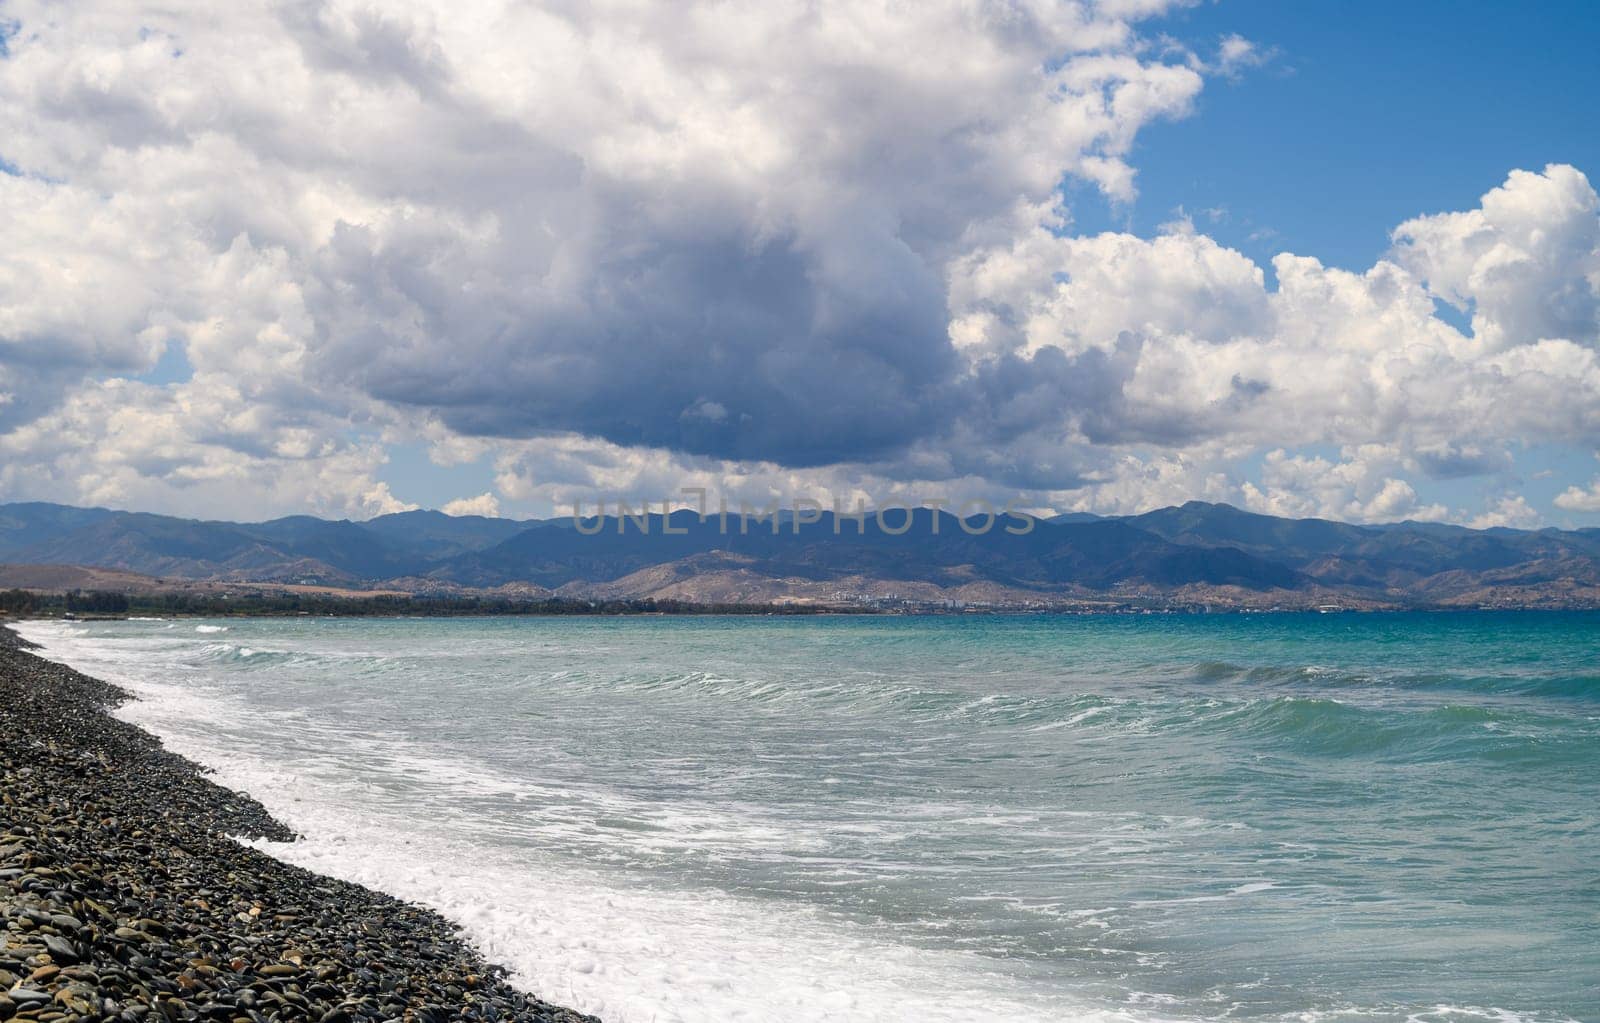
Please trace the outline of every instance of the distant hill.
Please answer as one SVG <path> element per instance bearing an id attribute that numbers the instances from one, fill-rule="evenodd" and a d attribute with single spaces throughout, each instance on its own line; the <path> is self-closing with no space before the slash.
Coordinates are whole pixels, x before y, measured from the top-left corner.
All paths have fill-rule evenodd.
<path id="1" fill-rule="evenodd" d="M 84 567 L 174 580 L 265 583 L 420 592 L 554 593 L 576 597 L 1006 605 L 1211 604 L 1226 606 L 1600 606 L 1600 530 L 1483 530 L 1416 522 L 1374 526 L 1260 515 L 1217 503 L 1194 502 L 1134 516 L 1107 518 L 1072 512 L 1022 530 L 1016 520 L 966 520 L 927 509 L 859 521 L 825 514 L 811 522 L 785 512 L 774 522 L 698 516 L 688 511 L 626 519 L 525 521 L 414 511 L 358 522 L 295 516 L 258 523 L 232 523 L 39 503 L 0 505 L 0 563 Z"/>
<path id="2" fill-rule="evenodd" d="M 157 591 L 162 580 L 132 572 L 88 566 L 37 564 L 0 564 L 0 589 L 20 589 L 50 591 L 91 590 L 131 593 L 144 593 Z"/>
<path id="3" fill-rule="evenodd" d="M 442 559 L 495 546 L 536 523 L 508 519 L 477 516 L 453 516 L 434 510 L 416 510 L 381 516 L 360 524 L 363 528 L 392 543 L 406 545 L 418 553 L 432 559 Z"/>
<path id="4" fill-rule="evenodd" d="M 1286 519 L 1246 512 L 1228 505 L 1194 502 L 1130 517 L 1124 521 L 1179 544 L 1238 548 L 1276 561 L 1327 584 L 1410 590 L 1431 578 L 1450 573 L 1481 574 L 1547 562 L 1591 561 L 1600 557 L 1596 531 L 1524 530 L 1504 529 L 1474 530 L 1454 525 L 1415 522 L 1362 526 L 1319 519 Z"/>
<path id="5" fill-rule="evenodd" d="M 240 593 L 276 595 L 295 594 L 343 598 L 408 595 L 411 591 L 381 587 L 348 588 L 267 582 L 242 584 L 223 580 L 194 580 L 156 577 L 124 570 L 75 565 L 45 564 L 0 564 L 0 590 L 20 589 L 59 593 L 76 590 L 110 592 L 142 596 L 177 593 L 198 596 L 216 596 Z"/>
<path id="6" fill-rule="evenodd" d="M 715 516 L 702 521 L 692 511 L 650 516 L 643 524 L 611 518 L 589 521 L 593 536 L 568 527 L 543 525 L 520 533 L 495 547 L 442 562 L 431 574 L 439 578 L 490 587 L 522 580 L 553 588 L 581 581 L 607 581 L 650 567 L 715 552 L 727 552 L 745 558 L 750 571 L 822 581 L 850 576 L 959 585 L 978 579 L 1008 587 L 1050 592 L 1068 585 L 1101 590 L 1120 583 L 1141 583 L 1159 587 L 1194 583 L 1243 585 L 1263 590 L 1294 586 L 1304 581 L 1295 571 L 1235 549 L 1175 545 L 1146 531 L 1113 521 L 1055 524 L 1040 521 L 1025 535 L 1013 535 L 999 524 L 975 534 L 982 521 L 963 522 L 948 513 L 919 510 L 902 534 L 898 518 L 884 526 L 869 515 L 863 525 L 825 513 L 817 522 L 781 525 L 751 524 L 742 532 L 738 518 L 731 515 L 726 530 Z"/>

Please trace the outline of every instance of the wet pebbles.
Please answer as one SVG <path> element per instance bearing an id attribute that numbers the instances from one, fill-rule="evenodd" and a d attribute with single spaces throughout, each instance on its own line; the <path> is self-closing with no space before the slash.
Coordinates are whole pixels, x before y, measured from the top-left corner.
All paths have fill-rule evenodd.
<path id="1" fill-rule="evenodd" d="M 439 915 L 366 889 L 309 873 L 237 844 L 228 835 L 286 840 L 293 836 L 252 799 L 217 786 L 142 730 L 112 718 L 105 710 L 128 697 L 120 689 L 26 653 L 16 636 L 0 626 L 0 1020 L 321 1021 L 397 1020 L 436 1023 L 452 1020 L 578 1021 L 594 1019 L 535 1000 L 511 987 Z"/>

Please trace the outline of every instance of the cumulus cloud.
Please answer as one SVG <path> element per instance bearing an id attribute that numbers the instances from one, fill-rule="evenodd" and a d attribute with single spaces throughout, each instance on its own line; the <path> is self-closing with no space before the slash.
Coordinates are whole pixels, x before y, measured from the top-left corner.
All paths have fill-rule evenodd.
<path id="1" fill-rule="evenodd" d="M 453 500 L 445 504 L 441 509 L 445 514 L 453 516 L 471 516 L 500 517 L 500 503 L 493 493 L 487 492 L 476 496 Z"/>
<path id="2" fill-rule="evenodd" d="M 9 500 L 54 500 L 86 505 L 163 511 L 201 517 L 257 519 L 292 511 L 361 519 L 417 507 L 397 499 L 377 475 L 386 458 L 378 442 L 341 439 L 334 423 L 279 411 L 267 404 L 244 402 L 239 391 L 222 380 L 200 378 L 187 384 L 161 388 L 116 378 L 79 389 L 67 401 L 38 419 L 0 436 L 0 492 Z"/>
<path id="3" fill-rule="evenodd" d="M 1555 506 L 1566 511 L 1591 513 L 1600 511 L 1600 478 L 1590 482 L 1586 488 L 1575 485 L 1569 487 L 1554 499 Z"/>
<path id="4" fill-rule="evenodd" d="M 1394 232 L 1397 259 L 1427 284 L 1429 292 L 1471 314 L 1474 341 L 1491 350 L 1551 339 L 1564 339 L 1593 344 L 1600 333 L 1600 201 L 1585 175 L 1569 166 L 1552 165 L 1542 173 L 1514 170 L 1503 185 L 1487 193 L 1477 210 L 1420 217 L 1400 225 Z"/>
<path id="5" fill-rule="evenodd" d="M 1206 443 L 1248 448 L 1317 445 L 1391 449 L 1396 470 L 1438 478 L 1507 471 L 1507 442 L 1590 444 L 1600 431 L 1600 365 L 1597 361 L 1600 239 L 1594 188 L 1571 167 L 1553 166 L 1541 174 L 1515 173 L 1474 212 L 1408 222 L 1398 230 L 1396 254 L 1361 273 L 1326 266 L 1314 258 L 1282 253 L 1271 262 L 1278 287 L 1269 290 L 1262 269 L 1243 255 L 1189 229 L 1144 239 L 1121 233 L 1074 238 L 1040 225 L 963 259 L 954 269 L 952 338 L 974 360 L 979 378 L 1020 382 L 990 389 L 994 405 L 1057 410 L 1051 427 L 1101 445 L 1153 445 L 1182 450 Z M 1256 505 L 1356 517 L 1433 514 L 1402 476 L 1373 478 L 1311 458 L 1291 479 L 1286 455 L 1253 489 Z M 1367 491 L 1334 498 L 1312 494 L 1312 476 L 1361 476 Z M 1466 335 L 1435 313 L 1440 297 L 1473 305 L 1476 330 Z"/>
<path id="6" fill-rule="evenodd" d="M 1268 453 L 1264 460 L 1260 486 L 1247 482 L 1242 487 L 1246 506 L 1265 513 L 1290 517 L 1319 517 L 1359 522 L 1438 521 L 1448 517 L 1448 510 L 1441 504 L 1422 504 L 1412 483 L 1393 474 L 1397 461 L 1392 450 L 1376 445 L 1345 452 L 1346 457 L 1337 462 L 1318 456 L 1292 455 L 1279 448 Z"/>
<path id="7" fill-rule="evenodd" d="M 1523 495 L 1508 495 L 1498 497 L 1486 511 L 1470 519 L 1467 524 L 1473 528 L 1532 528 L 1538 525 L 1541 517 L 1538 511 L 1532 507 Z"/>

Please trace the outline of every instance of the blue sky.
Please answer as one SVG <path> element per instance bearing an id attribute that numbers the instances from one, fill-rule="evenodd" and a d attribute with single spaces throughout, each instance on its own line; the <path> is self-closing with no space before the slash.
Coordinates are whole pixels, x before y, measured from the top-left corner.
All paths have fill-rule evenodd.
<path id="1" fill-rule="evenodd" d="M 1140 195 L 1132 206 L 1113 206 L 1088 187 L 1071 190 L 1077 229 L 1116 229 L 1151 234 L 1181 206 L 1212 236 L 1263 261 L 1280 250 L 1315 255 L 1327 263 L 1362 270 L 1387 251 L 1392 228 L 1419 213 L 1469 208 L 1510 169 L 1568 162 L 1593 175 L 1600 169 L 1600 138 L 1594 104 L 1600 93 L 1600 8 L 1587 3 L 1379 2 L 1288 3 L 1271 0 L 1223 0 L 1178 11 L 1161 22 L 1172 34 L 1197 47 L 1229 33 L 1239 33 L 1275 55 L 1263 66 L 1206 87 L 1191 118 L 1155 123 L 1141 133 L 1133 156 Z M 1221 221 L 1204 215 L 1210 208 L 1226 211 Z"/>

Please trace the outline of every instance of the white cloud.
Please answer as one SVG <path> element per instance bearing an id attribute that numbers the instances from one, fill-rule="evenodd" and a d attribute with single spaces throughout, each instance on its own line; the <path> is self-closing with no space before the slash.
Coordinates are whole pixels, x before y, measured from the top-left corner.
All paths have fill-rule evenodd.
<path id="1" fill-rule="evenodd" d="M 1555 506 L 1567 511 L 1591 513 L 1600 511 L 1600 478 L 1590 482 L 1586 489 L 1576 485 L 1569 487 L 1554 499 Z"/>
<path id="2" fill-rule="evenodd" d="M 1099 468 L 1087 470 L 1085 485 L 1044 493 L 1039 503 L 1065 511 L 1088 512 L 1105 515 L 1134 514 L 1193 500 L 1242 504 L 1242 488 L 1229 470 L 1228 459 L 1216 453 L 1142 456 L 1128 453 Z"/>
<path id="3" fill-rule="evenodd" d="M 1442 505 L 1421 503 L 1411 482 L 1391 474 L 1397 466 L 1394 451 L 1375 445 L 1344 452 L 1343 460 L 1336 462 L 1318 456 L 1292 455 L 1281 449 L 1270 451 L 1264 459 L 1260 486 L 1246 482 L 1243 487 L 1246 506 L 1258 512 L 1291 517 L 1319 517 L 1358 522 L 1389 522 L 1405 520 L 1436 521 L 1446 518 L 1449 511 Z"/>
<path id="4" fill-rule="evenodd" d="M 1287 253 L 1272 260 L 1279 287 L 1268 290 L 1262 270 L 1242 254 L 1187 229 L 1146 240 L 1122 233 L 1072 238 L 1038 226 L 958 262 L 952 277 L 953 339 L 996 378 L 997 400 L 1057 411 L 1055 428 L 1102 445 L 1156 445 L 1180 451 L 1202 442 L 1238 447 L 1391 446 L 1409 470 L 1440 477 L 1505 470 L 1507 442 L 1590 444 L 1600 433 L 1600 328 L 1591 320 L 1600 285 L 1596 272 L 1596 197 L 1586 180 L 1572 168 L 1552 167 L 1544 175 L 1515 174 L 1484 198 L 1485 222 L 1509 223 L 1508 206 L 1520 212 L 1516 235 L 1545 273 L 1442 284 L 1425 275 L 1435 267 L 1445 280 L 1462 257 L 1451 249 L 1480 244 L 1449 232 L 1424 232 L 1414 220 L 1399 232 L 1408 240 L 1396 256 L 1358 274 Z M 1434 313 L 1434 294 L 1468 288 L 1494 344 L 1463 334 Z M 1542 296 L 1570 311 L 1559 320 L 1533 317 Z M 1372 515 L 1362 498 L 1352 514 Z M 1404 503 L 1398 484 L 1390 500 Z"/>
<path id="5" fill-rule="evenodd" d="M 203 517 L 258 519 L 293 512 L 362 519 L 417 507 L 397 499 L 376 475 L 386 459 L 378 443 L 340 440 L 337 423 L 299 413 L 287 415 L 266 404 L 247 402 L 226 379 L 199 377 L 186 384 L 163 388 L 116 379 L 81 388 L 56 410 L 0 437 L 0 493 L 10 500 L 54 500 Z"/>
<path id="6" fill-rule="evenodd" d="M 1168 233 L 1151 240 L 1111 233 L 1075 238 L 1054 236 L 1045 224 L 1000 247 L 975 254 L 957 266 L 951 302 L 961 312 L 953 329 L 972 347 L 998 348 L 1033 353 L 1049 346 L 1076 355 L 1090 348 L 1112 348 L 1123 333 L 1160 336 L 1183 335 L 1214 343 L 1268 331 L 1269 304 L 1262 270 L 1243 255 L 1192 231 Z M 966 317 L 980 320 L 963 330 Z"/>
<path id="7" fill-rule="evenodd" d="M 1488 510 L 1468 520 L 1467 525 L 1479 529 L 1499 527 L 1518 528 L 1532 528 L 1538 526 L 1541 518 L 1537 510 L 1532 507 L 1523 495 L 1503 495 L 1494 501 Z"/>
<path id="8" fill-rule="evenodd" d="M 1276 55 L 1272 49 L 1264 49 L 1252 41 L 1234 33 L 1223 37 L 1219 43 L 1214 66 L 1219 73 L 1231 77 L 1237 77 L 1245 70 L 1256 67 L 1268 62 Z"/>
<path id="9" fill-rule="evenodd" d="M 1485 195 L 1478 210 L 1419 217 L 1400 225 L 1394 232 L 1397 257 L 1440 298 L 1472 312 L 1473 338 L 1488 350 L 1559 338 L 1594 344 L 1600 328 L 1600 199 L 1586 177 L 1572 166 L 1551 165 L 1542 173 L 1514 170 L 1503 185 Z"/>
<path id="10" fill-rule="evenodd" d="M 456 516 L 473 516 L 500 517 L 500 503 L 493 493 L 486 492 L 475 497 L 455 499 L 445 504 L 441 510 L 447 515 Z"/>

